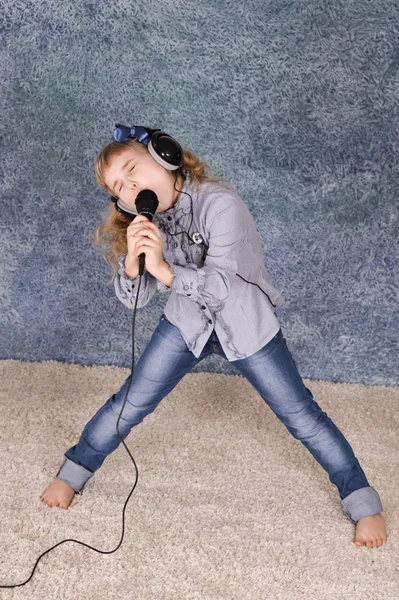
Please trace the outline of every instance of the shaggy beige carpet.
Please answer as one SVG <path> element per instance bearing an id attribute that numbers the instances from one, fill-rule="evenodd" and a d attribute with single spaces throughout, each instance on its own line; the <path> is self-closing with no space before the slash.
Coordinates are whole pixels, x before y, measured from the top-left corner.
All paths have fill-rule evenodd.
<path id="1" fill-rule="evenodd" d="M 388 542 L 378 549 L 357 548 L 353 544 L 354 525 L 343 514 L 337 491 L 326 474 L 301 443 L 293 438 L 243 377 L 220 374 L 196 373 L 188 374 L 150 416 L 127 437 L 127 443 L 139 467 L 139 483 L 127 507 L 125 539 L 115 554 L 103 555 L 75 543 L 64 543 L 41 559 L 30 582 L 23 587 L 0 591 L 1 599 L 92 600 L 126 599 L 143 600 L 304 600 L 382 600 L 399 598 L 398 494 L 399 454 L 398 427 L 399 388 L 379 387 L 304 380 L 318 402 L 349 440 L 370 482 L 380 492 L 389 534 Z M 46 507 L 39 497 L 57 471 L 64 451 L 76 442 L 85 423 L 126 378 L 130 370 L 114 367 L 86 367 L 55 362 L 30 363 L 14 360 L 0 361 L 1 389 L 1 549 L 0 584 L 21 583 L 28 578 L 39 555 L 63 538 L 75 538 L 103 550 L 112 550 L 120 541 L 122 507 L 134 482 L 134 468 L 122 444 L 106 461 L 68 510 Z"/>

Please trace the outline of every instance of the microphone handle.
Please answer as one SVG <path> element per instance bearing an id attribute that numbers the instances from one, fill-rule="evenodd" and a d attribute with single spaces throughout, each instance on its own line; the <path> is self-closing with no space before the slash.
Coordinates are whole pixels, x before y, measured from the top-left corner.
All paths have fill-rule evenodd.
<path id="1" fill-rule="evenodd" d="M 146 253 L 141 253 L 139 256 L 139 275 L 142 276 L 144 272 L 145 254 Z"/>
<path id="2" fill-rule="evenodd" d="M 144 273 L 145 253 L 141 253 L 139 256 L 139 275 L 143 275 Z M 145 208 L 144 209 L 139 211 L 139 214 L 142 214 L 147 217 L 147 219 L 151 222 L 152 222 L 154 214 L 152 211 Z"/>

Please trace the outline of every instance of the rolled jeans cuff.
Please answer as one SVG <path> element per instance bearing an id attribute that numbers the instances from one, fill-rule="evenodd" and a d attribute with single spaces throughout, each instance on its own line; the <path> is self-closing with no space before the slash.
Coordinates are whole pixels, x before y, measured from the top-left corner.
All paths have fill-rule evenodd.
<path id="1" fill-rule="evenodd" d="M 364 517 L 371 516 L 380 513 L 383 509 L 378 492 L 373 487 L 369 486 L 356 490 L 340 501 L 344 511 L 344 512 L 355 525 L 358 520 Z"/>
<path id="2" fill-rule="evenodd" d="M 86 482 L 95 474 L 82 466 L 72 461 L 64 455 L 62 463 L 56 477 L 61 480 L 69 484 L 77 493 L 81 493 Z"/>

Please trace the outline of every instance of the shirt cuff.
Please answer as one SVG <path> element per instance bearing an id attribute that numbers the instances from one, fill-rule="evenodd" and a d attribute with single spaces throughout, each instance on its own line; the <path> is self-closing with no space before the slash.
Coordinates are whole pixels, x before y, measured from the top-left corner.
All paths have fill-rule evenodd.
<path id="1" fill-rule="evenodd" d="M 162 282 L 159 280 L 157 280 L 157 291 L 161 292 L 165 292 L 170 290 L 171 288 L 167 286 Z"/>
<path id="2" fill-rule="evenodd" d="M 130 297 L 131 292 L 135 290 L 135 283 L 137 279 L 132 279 L 126 274 L 124 263 L 125 259 L 125 255 L 121 255 L 118 259 L 118 273 L 120 277 L 120 286 L 122 291 Z"/>
<path id="3" fill-rule="evenodd" d="M 170 264 L 169 267 L 174 277 L 170 289 L 173 289 L 176 293 L 204 300 L 201 294 L 205 288 L 205 274 L 202 270 L 197 270 L 195 265 L 183 267 L 174 264 Z"/>
<path id="4" fill-rule="evenodd" d="M 135 279 L 131 279 L 127 274 L 125 268 L 125 260 L 126 256 L 121 254 L 118 258 L 118 274 L 125 279 L 126 279 L 131 282 L 136 280 Z"/>

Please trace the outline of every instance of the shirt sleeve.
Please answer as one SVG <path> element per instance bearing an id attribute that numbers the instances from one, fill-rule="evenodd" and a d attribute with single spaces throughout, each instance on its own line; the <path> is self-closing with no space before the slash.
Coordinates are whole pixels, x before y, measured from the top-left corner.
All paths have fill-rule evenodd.
<path id="1" fill-rule="evenodd" d="M 131 279 L 126 273 L 124 264 L 126 255 L 120 255 L 118 258 L 118 270 L 114 282 L 115 291 L 118 298 L 123 304 L 129 308 L 133 308 L 135 304 L 140 278 Z M 145 270 L 141 280 L 139 297 L 137 303 L 137 307 L 140 308 L 146 305 L 151 299 L 154 294 L 157 290 L 157 280 Z"/>
<path id="2" fill-rule="evenodd" d="M 217 306 L 226 299 L 230 292 L 236 276 L 239 261 L 240 251 L 245 240 L 245 227 L 243 221 L 243 216 L 237 205 L 232 204 L 217 214 L 209 227 L 209 246 L 204 266 L 200 267 L 192 263 L 184 267 L 170 263 L 169 267 L 174 276 L 171 287 L 176 293 L 188 296 L 194 301 L 204 303 L 210 308 Z"/>

